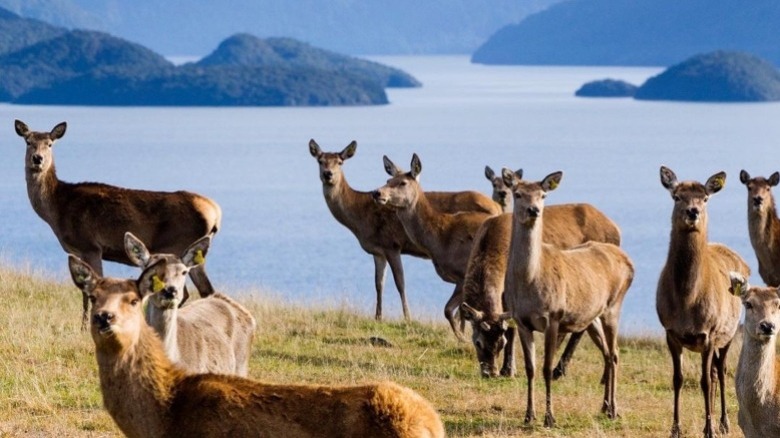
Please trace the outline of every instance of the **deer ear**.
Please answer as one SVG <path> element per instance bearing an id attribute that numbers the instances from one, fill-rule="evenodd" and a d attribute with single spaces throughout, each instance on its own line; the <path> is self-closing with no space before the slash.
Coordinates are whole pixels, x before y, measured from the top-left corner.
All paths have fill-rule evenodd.
<path id="1" fill-rule="evenodd" d="M 495 176 L 495 172 L 488 166 L 485 166 L 485 177 L 490 181 L 492 181 Z"/>
<path id="2" fill-rule="evenodd" d="M 385 155 L 383 157 L 383 162 L 384 168 L 387 174 L 392 177 L 396 176 L 404 172 L 399 168 Z"/>
<path id="3" fill-rule="evenodd" d="M 20 120 L 16 119 L 14 123 L 15 130 L 18 135 L 22 137 L 26 137 L 29 132 L 29 128 L 28 127 L 25 123 Z"/>
<path id="4" fill-rule="evenodd" d="M 780 173 L 778 172 L 774 172 L 768 179 L 767 181 L 770 186 L 777 186 L 780 181 Z"/>
<path id="5" fill-rule="evenodd" d="M 744 170 L 741 170 L 739 175 L 740 181 L 740 182 L 744 184 L 748 184 L 749 180 L 750 180 L 750 176 L 748 172 Z"/>
<path id="6" fill-rule="evenodd" d="M 165 285 L 157 274 L 157 266 L 165 262 L 165 260 L 161 259 L 145 268 L 136 282 L 136 285 L 139 293 L 142 298 L 151 293 L 158 292 L 163 289 Z"/>
<path id="7" fill-rule="evenodd" d="M 313 157 L 318 158 L 322 155 L 322 152 L 320 147 L 316 142 L 314 139 L 310 139 L 309 144 L 309 149 L 310 153 Z"/>
<path id="8" fill-rule="evenodd" d="M 672 192 L 678 184 L 676 174 L 670 169 L 664 166 L 660 166 L 660 177 L 661 183 L 668 191 Z"/>
<path id="9" fill-rule="evenodd" d="M 356 151 L 357 145 L 356 141 L 353 140 L 345 149 L 341 151 L 339 155 L 342 160 L 346 160 L 350 158 L 354 155 Z"/>
<path id="10" fill-rule="evenodd" d="M 708 194 L 713 194 L 718 192 L 725 186 L 726 180 L 726 173 L 722 171 L 713 175 L 709 178 L 705 184 L 706 189 Z"/>
<path id="11" fill-rule="evenodd" d="M 515 182 L 521 178 L 518 178 L 516 173 L 511 170 L 507 168 L 502 168 L 502 178 L 505 185 L 510 188 L 510 189 L 514 187 Z M 522 170 L 519 171 L 522 173 Z"/>
<path id="12" fill-rule="evenodd" d="M 199 239 L 189 246 L 184 252 L 181 257 L 182 261 L 187 267 L 191 268 L 205 263 L 205 257 L 211 244 L 211 236 L 207 235 Z"/>
<path id="13" fill-rule="evenodd" d="M 729 274 L 731 286 L 730 285 L 729 291 L 735 296 L 743 298 L 749 286 L 747 281 L 740 273 L 731 271 Z"/>
<path id="14" fill-rule="evenodd" d="M 68 263 L 71 277 L 75 285 L 84 292 L 94 289 L 95 286 L 99 278 L 92 268 L 84 261 L 74 255 L 69 254 L 68 259 Z"/>
<path id="15" fill-rule="evenodd" d="M 150 257 L 150 253 L 142 241 L 128 231 L 125 233 L 124 240 L 124 245 L 126 253 L 131 262 L 137 266 L 144 267 L 148 262 Z"/>
<path id="16" fill-rule="evenodd" d="M 475 309 L 469 305 L 467 303 L 463 302 L 460 307 L 461 314 L 464 319 L 475 322 L 480 322 L 483 318 L 483 313 L 480 311 Z"/>
<path id="17" fill-rule="evenodd" d="M 545 177 L 541 182 L 542 189 L 547 192 L 554 190 L 558 187 L 562 178 L 563 173 L 560 171 L 552 173 Z"/>
<path id="18" fill-rule="evenodd" d="M 56 140 L 62 138 L 64 135 L 66 131 L 67 126 L 66 122 L 62 122 L 58 124 L 50 131 L 50 136 L 52 140 Z"/>
<path id="19" fill-rule="evenodd" d="M 416 153 L 414 153 L 411 162 L 411 169 L 410 173 L 413 178 L 417 179 L 420 174 L 422 170 L 421 160 L 420 159 Z"/>

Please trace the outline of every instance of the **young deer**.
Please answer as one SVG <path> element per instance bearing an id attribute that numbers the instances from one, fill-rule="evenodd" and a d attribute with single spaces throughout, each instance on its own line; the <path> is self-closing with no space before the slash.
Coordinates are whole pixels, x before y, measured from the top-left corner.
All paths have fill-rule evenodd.
<path id="1" fill-rule="evenodd" d="M 53 144 L 65 135 L 66 122 L 59 123 L 49 132 L 32 132 L 24 122 L 15 120 L 15 132 L 26 140 L 25 171 L 28 195 L 34 211 L 49 225 L 64 250 L 85 260 L 97 273 L 102 275 L 102 259 L 131 265 L 123 249 L 124 232 L 129 230 L 146 241 L 154 252 L 180 253 L 193 241 L 205 235 L 214 235 L 220 227 L 221 208 L 209 198 L 185 191 L 159 192 L 127 189 L 98 183 L 69 183 L 59 180 L 56 173 L 53 154 Z M 193 282 L 202 296 L 207 296 L 214 292 L 202 265 L 189 272 Z M 85 294 L 83 298 L 82 328 L 86 328 L 88 302 Z"/>
<path id="2" fill-rule="evenodd" d="M 69 267 L 74 282 L 92 303 L 90 330 L 94 343 L 104 406 L 122 432 L 129 437 L 159 437 L 182 436 L 217 437 L 334 437 L 444 437 L 444 430 L 437 413 L 426 400 L 412 390 L 387 382 L 357 386 L 322 386 L 269 384 L 234 376 L 209 373 L 192 374 L 176 366 L 167 356 L 159 339 L 145 321 L 142 312 L 144 293 L 154 285 L 155 266 L 148 267 L 137 280 L 104 279 L 86 263 L 70 254 Z"/>
<path id="3" fill-rule="evenodd" d="M 128 256 L 135 264 L 144 269 L 152 268 L 152 290 L 142 291 L 148 298 L 146 310 L 146 321 L 160 336 L 166 353 L 171 360 L 190 372 L 247 375 L 252 344 L 256 327 L 256 320 L 247 309 L 225 295 L 217 292 L 180 309 L 187 273 L 204 262 L 211 242 L 210 235 L 193 242 L 180 256 L 158 253 L 152 255 L 143 242 L 128 231 L 125 235 L 125 248 Z"/>
<path id="4" fill-rule="evenodd" d="M 445 281 L 456 285 L 452 295 L 445 306 L 444 313 L 458 339 L 464 340 L 462 330 L 456 322 L 455 315 L 462 301 L 462 283 L 465 276 L 466 268 L 473 241 L 478 229 L 486 219 L 494 216 L 490 213 L 476 212 L 445 213 L 437 210 L 419 184 L 418 179 L 422 170 L 421 161 L 415 153 L 411 162 L 411 171 L 407 173 L 392 171 L 394 175 L 386 184 L 373 192 L 373 197 L 378 204 L 394 208 L 405 232 L 413 242 L 420 246 L 430 255 L 437 274 Z M 393 166 L 388 158 L 384 157 L 386 168 Z"/>
<path id="5" fill-rule="evenodd" d="M 775 201 L 771 189 L 780 183 L 780 173 L 775 172 L 768 178 L 758 177 L 752 178 L 744 169 L 740 173 L 740 181 L 747 187 L 748 195 L 748 225 L 750 240 L 758 261 L 758 270 L 763 281 L 769 286 L 780 286 L 780 221 L 777 214 Z"/>
<path id="6" fill-rule="evenodd" d="M 726 409 L 725 386 L 725 370 L 727 353 L 739 321 L 739 300 L 729 293 L 729 271 L 735 271 L 746 277 L 749 273 L 749 268 L 739 255 L 722 244 L 708 243 L 708 225 L 707 202 L 711 196 L 723 189 L 726 179 L 725 171 L 713 175 L 703 184 L 696 181 L 678 182 L 675 173 L 663 165 L 660 169 L 660 182 L 670 193 L 674 203 L 671 219 L 672 225 L 668 256 L 659 278 L 657 290 L 656 307 L 660 321 L 666 332 L 666 340 L 673 364 L 674 410 L 671 437 L 679 437 L 681 433 L 679 422 L 679 396 L 683 381 L 681 365 L 683 348 L 701 353 L 701 387 L 704 398 L 705 416 L 704 437 L 712 437 L 714 433 L 711 415 L 714 374 L 720 382 L 721 408 L 720 429 L 724 434 L 730 429 Z"/>
<path id="7" fill-rule="evenodd" d="M 323 152 L 318 144 L 312 139 L 309 143 L 310 154 L 319 162 L 319 173 L 327 206 L 337 221 L 346 227 L 354 234 L 363 250 L 372 255 L 374 259 L 375 275 L 375 285 L 377 300 L 375 316 L 377 320 L 382 320 L 382 299 L 386 267 L 389 263 L 396 287 L 400 296 L 405 320 L 410 320 L 410 315 L 406 297 L 404 275 L 401 254 L 407 254 L 423 258 L 430 258 L 425 250 L 416 245 L 407 237 L 401 224 L 393 211 L 374 202 L 370 193 L 358 191 L 351 188 L 343 174 L 342 165 L 356 153 L 357 143 L 353 141 L 339 153 Z M 439 192 L 433 201 L 438 209 L 474 210 L 487 208 L 497 212 L 498 208 L 489 198 L 455 193 Z"/>
<path id="8" fill-rule="evenodd" d="M 545 426 L 552 427 L 555 423 L 552 406 L 551 387 L 553 375 L 553 362 L 559 340 L 559 334 L 582 332 L 599 321 L 603 329 L 603 337 L 606 380 L 602 409 L 611 419 L 617 416 L 615 396 L 618 359 L 617 337 L 620 312 L 624 297 L 633 280 L 634 270 L 631 260 L 617 245 L 592 241 L 571 249 L 563 249 L 543 242 L 544 218 L 544 198 L 560 184 L 562 172 L 552 173 L 539 182 L 522 181 L 512 170 L 504 169 L 502 175 L 507 185 L 512 188 L 514 204 L 508 264 L 504 290 L 506 306 L 517 324 L 524 355 L 528 387 L 526 422 L 534 420 L 533 382 L 535 370 L 533 330 L 543 332 L 545 341 L 543 374 L 546 388 L 546 403 Z"/>
<path id="9" fill-rule="evenodd" d="M 749 287 L 747 280 L 739 273 L 733 271 L 730 275 L 731 291 L 735 296 L 740 297 L 745 308 L 744 337 L 735 377 L 737 397 L 739 405 L 738 424 L 747 438 L 780 437 L 780 365 L 776 356 L 776 342 L 780 320 L 780 292 L 777 287 Z"/>

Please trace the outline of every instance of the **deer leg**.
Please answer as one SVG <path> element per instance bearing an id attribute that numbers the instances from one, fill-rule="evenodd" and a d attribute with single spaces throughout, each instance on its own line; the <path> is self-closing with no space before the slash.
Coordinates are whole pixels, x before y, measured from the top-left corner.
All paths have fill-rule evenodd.
<path id="1" fill-rule="evenodd" d="M 601 351 L 605 361 L 605 366 L 600 383 L 603 385 L 607 385 L 608 375 L 608 371 L 607 366 L 609 358 L 609 354 L 606 342 L 603 325 L 601 319 L 597 319 L 586 329 L 589 336 L 598 349 Z"/>
<path id="2" fill-rule="evenodd" d="M 723 347 L 719 351 L 715 362 L 715 366 L 717 369 L 717 374 L 719 382 L 721 407 L 720 431 L 723 435 L 728 434 L 730 427 L 729 420 L 727 415 L 726 406 L 725 386 L 726 360 L 727 354 L 730 347 L 730 343 Z"/>
<path id="3" fill-rule="evenodd" d="M 585 332 L 577 332 L 571 334 L 558 363 L 553 372 L 553 379 L 556 380 L 564 376 L 565 376 L 567 367 L 579 342 Z M 565 337 L 565 334 L 559 338 Z M 560 345 L 562 342 L 559 342 L 559 347 Z"/>
<path id="4" fill-rule="evenodd" d="M 374 279 L 377 298 L 376 305 L 375 318 L 378 322 L 382 320 L 382 298 L 387 261 L 385 257 L 381 255 L 374 255 L 375 274 Z"/>
<path id="5" fill-rule="evenodd" d="M 714 348 L 706 348 L 702 353 L 702 365 L 701 388 L 704 396 L 705 408 L 705 425 L 703 433 L 705 438 L 712 438 L 714 435 L 714 431 L 712 425 L 711 411 L 712 409 L 711 387 L 712 383 L 711 378 L 711 369 L 713 365 Z"/>
<path id="6" fill-rule="evenodd" d="M 533 386 L 535 371 L 535 349 L 533 332 L 518 322 L 518 332 L 524 357 L 524 362 L 527 381 L 527 407 L 524 421 L 529 424 L 535 419 L 534 408 L 534 401 Z"/>
<path id="7" fill-rule="evenodd" d="M 605 393 L 604 406 L 606 406 L 605 412 L 609 419 L 617 419 L 616 395 L 617 369 L 619 360 L 619 355 L 617 343 L 618 321 L 616 317 L 614 318 L 610 315 L 601 317 L 604 318 L 603 327 L 601 318 L 596 320 L 599 321 L 599 333 L 601 337 L 601 343 L 605 350 L 605 367 L 603 379 L 605 379 Z"/>
<path id="8" fill-rule="evenodd" d="M 509 327 L 505 333 L 506 344 L 504 348 L 504 354 L 503 365 L 500 374 L 503 376 L 514 377 L 516 372 L 516 367 L 514 350 L 514 346 L 517 329 L 514 327 Z"/>
<path id="9" fill-rule="evenodd" d="M 96 250 L 88 253 L 83 253 L 81 256 L 82 260 L 88 264 L 98 276 L 102 277 L 103 273 L 102 268 L 102 253 L 100 250 Z M 87 294 L 82 291 L 83 308 L 81 330 L 86 332 L 88 325 L 88 320 L 89 302 Z"/>
<path id="10" fill-rule="evenodd" d="M 546 394 L 546 410 L 544 424 L 545 427 L 554 427 L 555 421 L 552 410 L 552 401 L 551 392 L 553 363 L 558 345 L 558 320 L 549 320 L 545 332 L 545 349 L 543 369 L 543 374 L 545 382 Z"/>
<path id="11" fill-rule="evenodd" d="M 401 260 L 401 256 L 400 252 L 395 252 L 386 255 L 388 263 L 389 263 L 395 284 L 400 296 L 404 318 L 407 322 L 411 320 L 405 289 L 405 283 L 403 266 Z"/>
<path id="12" fill-rule="evenodd" d="M 198 290 L 200 297 L 206 297 L 212 295 L 215 291 L 211 283 L 206 274 L 205 269 L 205 264 L 201 264 L 192 268 L 189 273 L 191 279 L 193 283 Z"/>
<path id="13" fill-rule="evenodd" d="M 682 346 L 673 338 L 671 334 L 667 331 L 666 335 L 667 345 L 672 359 L 673 369 L 674 406 L 673 415 L 673 423 L 671 431 L 671 438 L 679 438 L 681 434 L 679 419 L 679 400 L 680 392 L 683 382 L 682 369 L 681 371 L 682 361 Z"/>
<path id="14" fill-rule="evenodd" d="M 445 317 L 449 322 L 454 333 L 458 340 L 464 342 L 466 341 L 463 334 L 464 330 L 458 327 L 456 320 L 456 312 L 463 301 L 462 292 L 462 286 L 460 282 L 458 282 L 450 298 L 445 306 L 444 313 Z M 462 317 L 460 321 L 464 321 Z"/>

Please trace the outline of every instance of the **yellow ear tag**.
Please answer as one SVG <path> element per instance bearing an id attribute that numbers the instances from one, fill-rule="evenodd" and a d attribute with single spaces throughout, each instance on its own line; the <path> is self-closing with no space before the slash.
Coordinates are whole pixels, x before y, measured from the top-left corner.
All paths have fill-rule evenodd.
<path id="1" fill-rule="evenodd" d="M 725 185 L 725 181 L 724 179 L 719 177 L 714 180 L 714 182 L 717 186 L 718 189 L 720 189 L 724 187 Z"/>
<path id="2" fill-rule="evenodd" d="M 205 263 L 205 258 L 203 254 L 202 250 L 198 249 L 195 254 L 194 259 L 193 257 L 193 262 L 197 264 L 201 264 Z"/>
<path id="3" fill-rule="evenodd" d="M 513 319 L 509 319 L 507 322 L 507 326 L 510 328 L 517 328 L 517 324 L 515 320 Z"/>
<path id="4" fill-rule="evenodd" d="M 549 183 L 550 190 L 553 190 L 557 188 L 558 184 L 558 182 L 554 180 L 551 180 Z"/>
<path id="5" fill-rule="evenodd" d="M 156 275 L 155 274 L 152 278 L 152 291 L 155 293 L 162 291 L 165 287 L 165 283 Z"/>
<path id="6" fill-rule="evenodd" d="M 742 288 L 742 283 L 738 283 L 733 286 L 733 295 L 738 296 L 736 297 L 741 297 L 743 293 Z"/>

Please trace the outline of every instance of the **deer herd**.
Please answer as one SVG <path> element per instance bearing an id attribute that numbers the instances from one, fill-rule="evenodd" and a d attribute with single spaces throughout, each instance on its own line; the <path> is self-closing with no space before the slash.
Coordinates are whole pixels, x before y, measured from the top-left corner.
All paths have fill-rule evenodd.
<path id="1" fill-rule="evenodd" d="M 98 183 L 68 183 L 57 179 L 52 147 L 67 131 L 64 121 L 47 132 L 32 131 L 17 119 L 14 130 L 26 141 L 25 172 L 29 199 L 35 212 L 49 225 L 67 255 L 71 278 L 83 295 L 82 328 L 88 327 L 94 343 L 104 406 L 123 433 L 132 437 L 194 436 L 443 437 L 445 431 L 436 409 L 414 390 L 387 381 L 351 386 L 286 385 L 261 382 L 247 377 L 257 321 L 243 305 L 214 289 L 205 272 L 206 254 L 222 223 L 219 204 L 197 193 L 132 190 Z M 374 191 L 358 191 L 349 186 L 342 167 L 358 150 L 354 141 L 339 152 L 325 152 L 311 139 L 308 152 L 317 160 L 325 203 L 336 220 L 352 232 L 363 249 L 373 256 L 377 320 L 381 320 L 385 272 L 389 264 L 406 321 L 410 319 L 401 254 L 430 259 L 438 276 L 455 286 L 443 312 L 457 339 L 465 340 L 468 322 L 481 376 L 516 375 L 514 344 L 519 337 L 527 382 L 525 422 L 534 422 L 535 332 L 541 332 L 544 349 L 542 371 L 545 387 L 544 426 L 554 427 L 552 381 L 563 376 L 581 337 L 586 333 L 604 357 L 602 411 L 609 419 L 617 418 L 618 332 L 621 306 L 634 278 L 634 265 L 621 246 L 620 228 L 590 203 L 545 205 L 546 197 L 560 186 L 564 173 L 555 171 L 538 181 L 524 180 L 522 170 L 484 171 L 493 188 L 492 199 L 478 192 L 428 192 L 421 187 L 422 161 L 415 153 L 406 172 L 385 156 L 382 162 L 391 179 Z M 780 172 L 763 179 L 740 172 L 740 181 L 747 187 L 749 235 L 766 288 L 747 284 L 751 269 L 735 251 L 708 240 L 707 201 L 725 187 L 726 173 L 718 172 L 704 182 L 680 181 L 670 168 L 660 167 L 660 181 L 673 200 L 668 256 L 657 283 L 656 308 L 672 361 L 673 413 L 671 437 L 680 437 L 680 400 L 683 348 L 701 354 L 701 389 L 704 399 L 704 437 L 730 430 L 726 407 L 726 359 L 744 307 L 744 337 L 735 376 L 739 426 L 747 437 L 780 436 L 780 367 L 774 353 L 780 322 L 780 226 L 772 190 L 780 181 Z M 103 276 L 103 259 L 140 267 L 139 278 L 127 281 Z M 720 416 L 716 427 L 712 416 L 716 383 L 720 393 Z M 200 294 L 188 303 L 187 276 Z M 556 353 L 568 333 L 569 339 L 556 367 Z"/>

